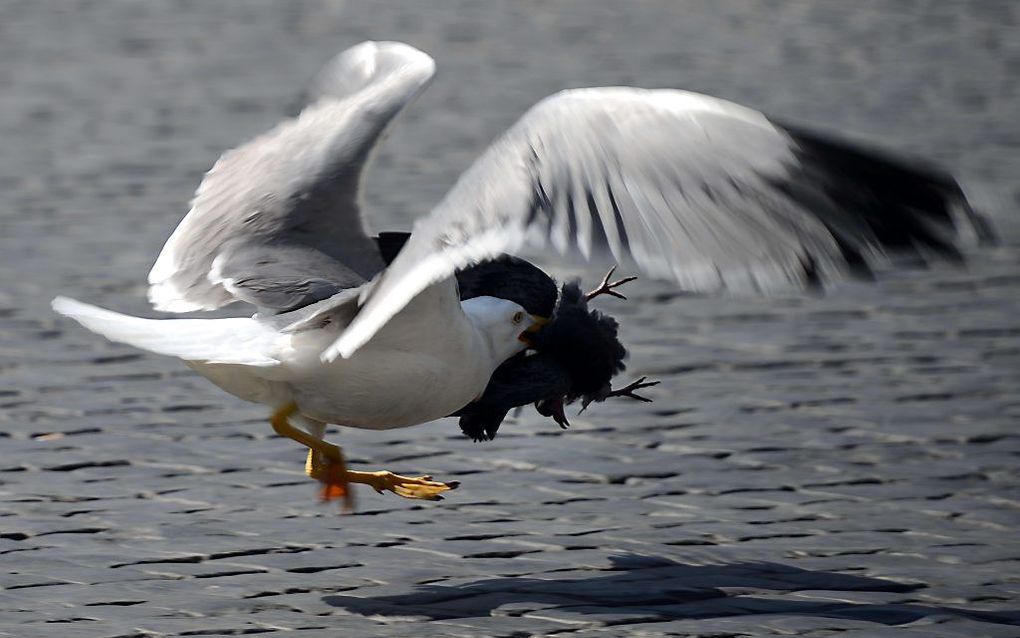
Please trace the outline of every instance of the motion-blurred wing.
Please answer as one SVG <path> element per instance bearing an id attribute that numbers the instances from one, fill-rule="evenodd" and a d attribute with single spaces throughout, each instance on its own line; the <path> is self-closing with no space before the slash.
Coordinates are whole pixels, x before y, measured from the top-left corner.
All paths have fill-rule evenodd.
<path id="1" fill-rule="evenodd" d="M 565 91 L 538 103 L 484 153 L 429 215 L 416 223 L 410 240 L 368 295 L 359 314 L 327 355 L 349 356 L 420 290 L 469 264 L 520 248 L 526 242 L 550 244 L 561 253 L 578 252 L 586 258 L 602 253 L 692 290 L 730 289 L 767 292 L 792 286 L 819 285 L 854 272 L 864 273 L 886 247 L 914 253 L 924 259 L 931 253 L 954 254 L 955 229 L 976 226 L 966 201 L 953 179 L 928 169 L 920 170 L 810 135 L 788 131 L 760 113 L 723 100 L 684 91 L 602 88 Z"/>
<path id="2" fill-rule="evenodd" d="M 314 83 L 313 102 L 298 116 L 222 156 L 205 177 L 186 216 L 168 240 L 149 275 L 149 298 L 157 309 L 176 312 L 216 308 L 239 299 L 267 308 L 287 310 L 328 297 L 343 288 L 360 285 L 384 266 L 377 248 L 365 232 L 358 205 L 360 175 L 379 137 L 399 111 L 423 89 L 434 73 L 434 61 L 426 54 L 408 45 L 394 42 L 365 42 L 341 53 L 325 67 Z"/>

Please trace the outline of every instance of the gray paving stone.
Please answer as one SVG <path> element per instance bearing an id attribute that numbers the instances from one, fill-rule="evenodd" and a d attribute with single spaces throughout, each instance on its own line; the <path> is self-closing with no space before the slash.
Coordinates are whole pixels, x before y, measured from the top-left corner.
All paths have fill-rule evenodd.
<path id="1" fill-rule="evenodd" d="M 530 3 L 488 1 L 328 3 L 317 0 L 136 3 L 32 2 L 0 1 L 0 468 L 0 635 L 19 638 L 219 635 L 502 636 L 1020 636 L 1016 530 L 1019 518 L 1020 269 L 1018 79 L 1020 5 L 1009 0 L 870 0 L 864 3 L 723 0 L 711 3 L 581 1 Z M 47 300 L 58 292 L 145 316 L 144 275 L 203 174 L 222 151 L 274 124 L 293 105 L 300 83 L 336 49 L 369 38 L 406 39 L 436 56 L 441 73 L 383 146 L 364 189 L 375 229 L 401 229 L 435 202 L 485 144 L 539 98 L 567 86 L 630 84 L 683 87 L 737 100 L 786 119 L 931 158 L 948 168 L 1001 232 L 1002 247 L 977 251 L 967 269 L 882 272 L 876 285 L 848 285 L 822 298 L 697 298 L 657 282 L 636 282 L 627 303 L 607 302 L 632 353 L 626 375 L 659 377 L 652 405 L 608 401 L 574 417 L 566 432 L 526 411 L 486 445 L 463 439 L 451 419 L 408 430 L 334 433 L 354 465 L 460 478 L 464 486 L 442 503 L 422 505 L 360 492 L 357 516 L 316 504 L 297 447 L 271 434 L 263 409 L 225 396 L 179 364 L 104 341 L 52 315 Z"/>

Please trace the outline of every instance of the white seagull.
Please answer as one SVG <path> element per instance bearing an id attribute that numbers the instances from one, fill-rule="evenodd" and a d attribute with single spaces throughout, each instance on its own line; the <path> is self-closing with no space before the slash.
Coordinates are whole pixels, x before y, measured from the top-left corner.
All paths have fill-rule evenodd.
<path id="1" fill-rule="evenodd" d="M 887 252 L 956 258 L 959 233 L 978 238 L 988 233 L 952 179 L 932 169 L 920 169 L 777 123 L 758 112 L 721 99 L 684 91 L 612 87 L 562 91 L 536 104 L 471 166 L 432 211 L 414 224 L 412 235 L 388 267 L 366 228 L 358 199 L 362 171 L 389 122 L 432 80 L 435 62 L 427 54 L 399 42 L 364 42 L 339 54 L 317 77 L 309 105 L 298 115 L 222 156 L 205 176 L 187 214 L 166 243 L 149 275 L 149 298 L 157 310 L 179 312 L 214 309 L 239 300 L 255 305 L 258 314 L 245 318 L 151 320 L 123 315 L 63 297 L 53 300 L 54 309 L 107 338 L 180 359 L 228 393 L 270 407 L 272 428 L 310 448 L 306 471 L 326 484 L 326 496 L 350 496 L 349 483 L 361 483 L 411 498 L 435 499 L 457 484 L 389 473 L 348 471 L 339 448 L 323 440 L 327 423 L 370 429 L 406 427 L 449 415 L 480 398 L 496 368 L 525 349 L 546 318 L 532 315 L 516 302 L 486 295 L 461 302 L 454 274 L 463 269 L 533 244 L 588 258 L 605 257 L 694 291 L 726 290 L 764 292 L 821 285 L 864 272 Z"/>

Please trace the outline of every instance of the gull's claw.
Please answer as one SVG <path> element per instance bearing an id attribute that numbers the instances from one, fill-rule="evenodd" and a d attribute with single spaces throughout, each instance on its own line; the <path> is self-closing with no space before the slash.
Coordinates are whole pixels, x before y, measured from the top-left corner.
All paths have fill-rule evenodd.
<path id="1" fill-rule="evenodd" d="M 614 265 L 607 273 L 598 287 L 585 294 L 585 301 L 590 301 L 594 298 L 602 294 L 607 294 L 611 296 L 626 300 L 628 298 L 614 289 L 622 285 L 637 279 L 637 276 L 631 276 L 612 282 L 609 281 L 616 269 Z"/>

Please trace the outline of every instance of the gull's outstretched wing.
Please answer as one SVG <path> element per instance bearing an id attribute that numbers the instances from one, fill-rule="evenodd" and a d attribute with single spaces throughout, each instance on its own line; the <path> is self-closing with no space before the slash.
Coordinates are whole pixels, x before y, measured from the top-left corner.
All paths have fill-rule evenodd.
<path id="1" fill-rule="evenodd" d="M 345 287 L 360 285 L 384 266 L 373 240 L 367 236 L 359 211 L 358 195 L 361 173 L 379 137 L 399 111 L 423 89 L 434 73 L 434 61 L 426 54 L 404 43 L 367 41 L 337 55 L 318 76 L 313 86 L 312 101 L 300 114 L 221 157 L 205 177 L 196 194 L 191 209 L 164 246 L 149 275 L 149 298 L 157 309 L 178 312 L 216 308 L 238 299 L 276 310 L 289 310 L 322 299 Z"/>
<path id="2" fill-rule="evenodd" d="M 358 316 L 324 357 L 349 356 L 420 290 L 466 266 L 521 247 L 526 241 L 550 244 L 561 253 L 604 254 L 692 290 L 742 289 L 766 292 L 792 286 L 817 286 L 849 274 L 869 272 L 869 264 L 886 251 L 903 251 L 924 260 L 933 253 L 957 258 L 955 230 L 983 230 L 956 183 L 947 175 L 776 124 L 759 112 L 723 100 L 684 91 L 598 88 L 563 91 L 535 105 L 478 159 L 430 214 L 416 223 L 410 241 L 367 294 Z"/>

